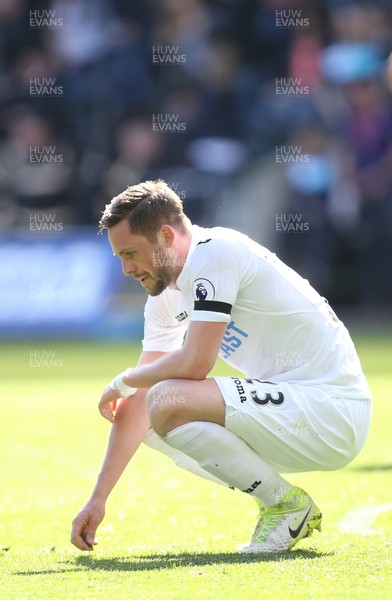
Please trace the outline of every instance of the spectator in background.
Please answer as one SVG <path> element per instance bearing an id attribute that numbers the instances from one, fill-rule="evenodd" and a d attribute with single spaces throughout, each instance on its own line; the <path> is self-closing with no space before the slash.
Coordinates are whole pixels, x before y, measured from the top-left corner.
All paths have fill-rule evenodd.
<path id="1" fill-rule="evenodd" d="M 42 116 L 35 113 L 25 106 L 18 106 L 9 112 L 8 137 L 0 144 L 0 162 L 3 174 L 2 187 L 18 208 L 16 224 L 22 225 L 28 221 L 31 210 L 41 211 L 50 210 L 62 211 L 64 221 L 72 221 L 73 209 L 71 190 L 73 170 L 73 156 L 72 149 L 57 138 L 50 123 Z"/>
<path id="2" fill-rule="evenodd" d="M 361 211 L 362 223 L 360 245 L 361 267 L 361 298 L 364 303 L 373 303 L 392 299 L 392 270 L 391 266 L 392 244 L 392 106 L 379 79 L 374 77 L 349 83 L 344 90 L 349 110 L 342 124 L 343 139 L 355 160 L 355 176 L 362 202 Z"/>
<path id="3" fill-rule="evenodd" d="M 116 155 L 107 172 L 104 185 L 105 197 L 114 197 L 117 193 L 118 189 L 123 189 L 124 186 L 132 185 L 137 182 L 152 175 L 153 169 L 157 167 L 164 151 L 165 145 L 165 140 L 164 136 L 154 133 L 151 118 L 140 117 L 133 119 L 121 124 L 116 135 Z"/>
<path id="4" fill-rule="evenodd" d="M 106 153 L 108 148 L 112 148 L 112 130 L 129 112 L 145 106 L 150 100 L 154 92 L 148 69 L 144 47 L 145 39 L 138 24 L 130 21 L 123 22 L 117 17 L 109 0 L 55 0 L 51 5 L 56 14 L 63 14 L 63 26 L 47 31 L 45 40 L 48 51 L 54 55 L 60 63 L 63 72 L 64 98 L 64 107 L 67 120 L 73 134 L 78 156 L 83 160 L 90 151 Z"/>
<path id="5" fill-rule="evenodd" d="M 65 139 L 69 136 L 69 129 L 64 118 L 64 88 L 61 75 L 61 64 L 52 54 L 37 46 L 21 47 L 15 55 L 13 61 L 13 69 L 12 104 L 21 104 L 32 107 L 36 113 L 42 114 L 56 125 L 57 132 Z"/>
<path id="6" fill-rule="evenodd" d="M 392 224 L 392 110 L 391 99 L 382 80 L 383 60 L 381 40 L 385 40 L 379 8 L 365 5 L 361 7 L 353 7 L 336 11 L 346 17 L 347 27 L 344 31 L 337 19 L 333 16 L 339 42 L 332 44 L 324 50 L 322 61 L 323 72 L 328 84 L 334 86 L 339 95 L 332 121 L 335 136 L 341 143 L 352 165 L 350 186 L 358 200 L 359 222 L 355 224 L 354 248 L 356 253 L 357 276 L 356 287 L 358 296 L 363 304 L 383 303 L 392 298 L 391 276 L 392 272 L 388 257 L 392 250 L 391 240 Z M 350 195 L 341 195 L 341 203 L 348 203 Z M 350 13 L 354 17 L 351 22 L 347 17 Z"/>
<path id="7" fill-rule="evenodd" d="M 147 41 L 147 32 L 131 15 L 121 19 L 116 13 L 111 0 L 56 0 L 51 7 L 63 16 L 63 26 L 46 32 L 45 41 L 47 51 L 56 57 L 61 66 L 61 80 L 64 90 L 63 115 L 67 129 L 71 135 L 77 159 L 75 206 L 79 223 L 90 223 L 95 217 L 94 210 L 95 200 L 103 191 L 103 174 L 107 169 L 114 155 L 113 133 L 125 119 L 150 106 L 157 93 L 149 71 L 150 45 Z"/>
<path id="8" fill-rule="evenodd" d="M 289 254 L 320 287 L 330 290 L 332 301 L 341 297 L 335 292 L 346 287 L 343 296 L 355 301 L 360 277 L 364 282 L 361 299 L 365 302 L 392 297 L 385 278 L 372 268 L 376 255 L 388 256 L 391 183 L 389 179 L 390 150 L 387 141 L 390 98 L 374 86 L 375 71 L 355 79 L 338 78 L 344 68 L 353 70 L 346 51 L 360 45 L 373 49 L 382 61 L 392 49 L 391 8 L 386 1 L 306 0 L 162 0 L 43 0 L 0 0 L 0 142 L 2 157 L 22 137 L 8 120 L 14 106 L 22 104 L 45 116 L 46 125 L 56 123 L 56 129 L 42 137 L 54 144 L 70 146 L 64 150 L 71 162 L 56 173 L 41 165 L 32 173 L 47 173 L 48 183 L 34 182 L 35 198 L 44 197 L 55 205 L 68 205 L 77 223 L 88 224 L 96 220 L 96 203 L 122 179 L 121 189 L 136 179 L 164 177 L 185 194 L 193 220 L 217 207 L 205 202 L 206 191 L 219 207 L 224 189 L 242 191 L 251 169 L 262 178 L 277 145 L 302 143 L 306 146 L 321 143 L 319 150 L 309 150 L 315 164 L 338 165 L 334 181 L 324 177 L 324 191 L 314 189 L 308 196 L 298 188 L 298 179 L 305 176 L 306 164 L 280 169 L 290 188 L 288 213 L 297 202 L 312 208 L 312 217 L 325 231 L 329 246 L 309 249 L 303 236 L 279 237 Z M 15 170 L 7 161 L 0 165 L 0 189 L 3 205 L 12 208 L 15 197 L 31 205 L 24 194 L 16 193 Z M 148 121 L 154 112 L 175 115 L 186 127 L 180 134 L 166 132 L 150 134 Z M 61 98 L 34 96 L 30 90 L 31 79 L 53 77 L 63 90 Z M 62 20 L 61 27 L 28 27 L 28 10 L 53 10 Z M 277 96 L 276 78 L 299 78 L 310 94 L 301 97 Z M 185 60 L 176 66 L 153 64 L 153 47 L 173 47 Z M 309 24 L 299 28 L 278 26 L 277 11 L 297 11 Z M 348 257 L 347 267 L 357 269 L 356 285 L 347 284 L 348 276 L 339 279 L 338 271 Z M 266 219 L 257 200 L 251 209 L 253 221 Z M 336 50 L 346 52 L 328 72 L 328 63 Z M 371 64 L 362 56 L 360 61 L 362 70 Z M 320 125 L 313 134 L 311 122 Z M 122 141 L 114 141 L 117 130 Z M 44 193 L 40 186 L 56 192 Z M 141 173 L 153 169 L 153 176 Z M 139 115 L 150 115 L 139 122 Z"/>
<path id="9" fill-rule="evenodd" d="M 284 254 L 289 258 L 295 247 L 295 255 L 290 257 L 291 265 L 296 268 L 325 294 L 329 291 L 334 242 L 333 233 L 327 217 L 328 204 L 330 196 L 339 176 L 339 172 L 334 149 L 327 131 L 314 123 L 309 123 L 300 129 L 295 129 L 285 145 L 278 147 L 277 159 L 282 163 L 289 192 L 287 210 L 284 214 L 280 230 Z"/>

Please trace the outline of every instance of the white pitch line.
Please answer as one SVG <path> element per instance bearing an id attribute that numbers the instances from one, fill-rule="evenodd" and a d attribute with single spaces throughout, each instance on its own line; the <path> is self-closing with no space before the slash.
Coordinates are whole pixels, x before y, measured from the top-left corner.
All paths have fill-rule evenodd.
<path id="1" fill-rule="evenodd" d="M 351 511 L 344 516 L 338 523 L 337 525 L 340 530 L 346 533 L 361 535 L 363 536 L 381 534 L 385 532 L 380 528 L 373 528 L 372 526 L 378 515 L 392 510 L 392 502 L 380 504 L 369 506 Z"/>

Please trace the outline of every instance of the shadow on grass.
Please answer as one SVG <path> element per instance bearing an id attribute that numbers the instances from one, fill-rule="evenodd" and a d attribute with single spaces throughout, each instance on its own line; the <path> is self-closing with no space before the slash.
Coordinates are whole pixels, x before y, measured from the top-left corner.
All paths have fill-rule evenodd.
<path id="1" fill-rule="evenodd" d="M 354 471 L 368 472 L 379 471 L 387 471 L 392 470 L 392 464 L 385 464 L 381 465 L 375 464 L 377 465 L 365 465 L 355 466 L 351 468 Z"/>
<path id="2" fill-rule="evenodd" d="M 43 575 L 76 571 L 81 570 L 124 571 L 147 571 L 169 569 L 184 567 L 197 567 L 221 564 L 241 564 L 291 561 L 301 559 L 316 559 L 333 556 L 335 552 L 320 552 L 309 549 L 278 553 L 271 555 L 228 553 L 193 553 L 187 552 L 175 554 L 174 553 L 133 555 L 117 557 L 98 558 L 92 555 L 76 557 L 67 561 L 65 566 L 51 569 L 44 569 L 40 571 L 17 571 L 15 575 Z"/>

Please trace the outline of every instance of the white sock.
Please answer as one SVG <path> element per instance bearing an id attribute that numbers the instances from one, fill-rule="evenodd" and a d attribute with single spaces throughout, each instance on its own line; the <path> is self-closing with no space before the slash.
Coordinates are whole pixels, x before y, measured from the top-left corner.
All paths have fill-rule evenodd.
<path id="1" fill-rule="evenodd" d="M 162 437 L 157 434 L 154 430 L 150 428 L 147 433 L 145 438 L 143 441 L 145 445 L 166 455 L 173 461 L 176 466 L 203 478 L 226 487 L 233 487 L 228 484 L 207 471 L 200 466 L 197 461 L 175 448 L 166 443 Z"/>
<path id="2" fill-rule="evenodd" d="M 223 426 L 211 422 L 195 421 L 181 426 L 171 431 L 163 438 L 166 443 L 196 460 L 201 467 L 232 486 L 258 499 L 267 506 L 277 504 L 281 498 L 292 486 L 275 471 L 241 439 Z"/>

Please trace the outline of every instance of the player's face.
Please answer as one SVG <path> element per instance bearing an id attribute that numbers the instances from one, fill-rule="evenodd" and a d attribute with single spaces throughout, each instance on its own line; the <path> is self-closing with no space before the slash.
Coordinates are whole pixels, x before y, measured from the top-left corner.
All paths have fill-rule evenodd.
<path id="1" fill-rule="evenodd" d="M 169 284 L 175 282 L 175 275 L 174 271 L 170 266 L 170 261 L 164 259 L 167 255 L 167 248 L 162 237 L 155 243 L 151 243 L 145 236 L 132 234 L 126 220 L 123 220 L 108 230 L 108 237 L 113 250 L 113 254 L 120 258 L 124 275 L 132 275 L 134 279 L 138 280 L 150 295 L 153 296 L 160 294 Z"/>

